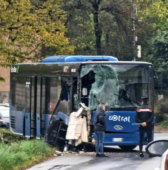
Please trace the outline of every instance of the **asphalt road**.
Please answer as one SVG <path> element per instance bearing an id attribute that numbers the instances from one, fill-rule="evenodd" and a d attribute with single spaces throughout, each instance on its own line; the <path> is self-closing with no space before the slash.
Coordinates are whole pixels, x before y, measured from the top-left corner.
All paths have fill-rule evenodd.
<path id="1" fill-rule="evenodd" d="M 144 159 L 139 159 L 138 156 L 138 147 L 133 150 L 135 151 L 129 152 L 124 152 L 117 147 L 111 147 L 110 148 L 106 154 L 109 156 L 106 158 L 96 158 L 94 153 L 86 153 L 76 154 L 70 153 L 63 155 L 65 156 L 60 156 L 39 164 L 28 169 L 29 170 L 153 170 L 157 167 L 159 167 L 160 161 L 160 157 L 148 158 L 148 156 L 146 153 Z M 168 139 L 168 134 L 155 134 L 155 140 L 164 139 Z"/>

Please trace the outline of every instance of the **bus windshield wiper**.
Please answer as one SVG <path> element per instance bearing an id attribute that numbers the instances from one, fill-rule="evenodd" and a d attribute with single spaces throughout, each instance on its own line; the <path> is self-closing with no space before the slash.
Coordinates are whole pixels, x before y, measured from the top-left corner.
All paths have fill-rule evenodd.
<path id="1" fill-rule="evenodd" d="M 122 98 L 127 102 L 131 102 L 132 105 L 136 105 L 140 106 L 141 105 L 140 102 L 136 101 L 131 99 L 130 97 L 117 94 L 113 93 L 116 95 L 121 98 Z"/>

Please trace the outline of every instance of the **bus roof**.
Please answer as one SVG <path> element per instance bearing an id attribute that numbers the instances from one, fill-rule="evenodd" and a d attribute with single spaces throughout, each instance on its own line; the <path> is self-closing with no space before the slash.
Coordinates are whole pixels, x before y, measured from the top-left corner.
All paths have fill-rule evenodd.
<path id="1" fill-rule="evenodd" d="M 91 61 L 89 60 L 94 61 L 118 61 L 118 59 L 114 57 L 110 56 L 93 56 L 89 55 L 91 56 L 77 55 L 63 55 L 59 56 L 52 56 L 44 58 L 41 62 L 44 63 L 54 63 L 52 62 L 56 63 L 54 62 L 59 63 L 63 63 L 76 62 L 80 62 Z"/>
<path id="2" fill-rule="evenodd" d="M 15 65 L 11 67 L 11 74 L 16 74 L 16 73 L 20 75 L 22 74 L 23 75 L 46 75 L 44 76 L 53 75 L 58 75 L 62 74 L 63 75 L 72 76 L 72 73 L 74 76 L 78 75 L 78 71 L 80 67 L 80 65 L 85 64 L 101 64 L 105 65 L 109 64 L 116 65 L 121 65 L 122 68 L 124 64 L 125 65 L 145 65 L 147 66 L 152 64 L 147 62 L 125 61 L 86 61 L 84 62 L 71 62 L 65 63 L 67 62 L 58 63 L 54 62 L 48 63 L 38 62 L 40 63 L 25 63 L 15 64 Z M 75 70 L 74 72 L 71 70 Z"/>
<path id="3" fill-rule="evenodd" d="M 52 56 L 44 58 L 41 62 L 33 63 L 18 63 L 14 65 L 47 65 L 62 64 L 66 65 L 66 64 L 70 65 L 68 64 L 91 64 L 89 63 L 96 64 L 105 64 L 109 63 L 122 64 L 150 64 L 152 63 L 137 61 L 120 61 L 116 58 L 111 56 L 95 56 L 87 55 L 89 56 L 79 55 L 62 55 L 58 56 Z"/>
<path id="4" fill-rule="evenodd" d="M 59 64 L 63 65 L 61 64 L 65 65 L 74 64 L 80 64 L 78 65 L 83 64 L 148 64 L 146 65 L 152 64 L 152 63 L 140 61 L 87 61 L 83 62 L 47 62 L 31 63 L 18 63 L 14 65 L 54 65 Z"/>

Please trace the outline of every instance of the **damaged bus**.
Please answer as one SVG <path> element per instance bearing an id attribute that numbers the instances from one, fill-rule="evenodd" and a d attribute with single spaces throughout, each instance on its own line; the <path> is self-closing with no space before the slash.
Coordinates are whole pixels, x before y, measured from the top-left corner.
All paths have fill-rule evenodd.
<path id="1" fill-rule="evenodd" d="M 88 139 L 87 138 L 88 143 L 94 143 L 95 136 L 93 126 L 93 119 L 96 112 L 96 108 L 99 103 L 105 103 L 107 109 L 105 118 L 107 126 L 105 134 L 104 145 L 118 145 L 120 148 L 130 150 L 134 149 L 139 144 L 139 137 L 138 126 L 135 122 L 134 117 L 136 109 L 141 105 L 141 96 L 149 96 L 149 103 L 153 108 L 154 90 L 154 82 L 153 68 L 151 63 L 130 61 L 131 62 L 119 61 L 115 57 L 107 56 L 52 56 L 43 59 L 40 63 L 18 64 L 11 67 L 10 94 L 10 129 L 13 133 L 24 136 L 29 138 L 33 137 L 40 138 L 45 136 L 45 141 L 52 146 L 61 145 L 58 147 L 63 148 L 67 142 L 71 143 L 72 141 L 66 139 L 66 135 L 70 116 L 73 112 L 77 113 L 81 106 L 80 103 L 84 105 L 90 113 L 90 122 L 87 121 Z M 82 113 L 80 117 L 85 117 L 88 121 L 88 114 Z M 146 136 L 144 139 L 144 144 L 146 144 Z"/>

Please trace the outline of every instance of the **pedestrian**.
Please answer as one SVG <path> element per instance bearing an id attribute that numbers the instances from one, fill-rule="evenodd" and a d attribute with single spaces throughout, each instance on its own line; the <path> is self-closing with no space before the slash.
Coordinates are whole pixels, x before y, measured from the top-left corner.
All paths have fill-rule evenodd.
<path id="1" fill-rule="evenodd" d="M 99 104 L 97 108 L 95 117 L 94 118 L 94 129 L 96 136 L 96 142 L 95 147 L 96 153 L 96 157 L 106 157 L 106 155 L 104 153 L 103 143 L 104 139 L 104 133 L 106 130 L 105 114 L 105 104 Z"/>
<path id="2" fill-rule="evenodd" d="M 148 143 L 152 141 L 152 134 L 153 128 L 153 124 L 152 122 L 154 118 L 154 114 L 152 109 L 149 105 L 148 107 L 148 97 L 142 97 L 142 106 L 138 107 L 136 111 L 135 117 L 135 121 L 138 123 L 140 123 L 139 130 L 140 139 L 139 140 L 139 152 L 140 150 L 139 156 L 140 158 L 144 157 L 143 153 L 142 149 L 143 151 L 143 146 L 144 136 L 145 132 L 147 135 Z"/>

